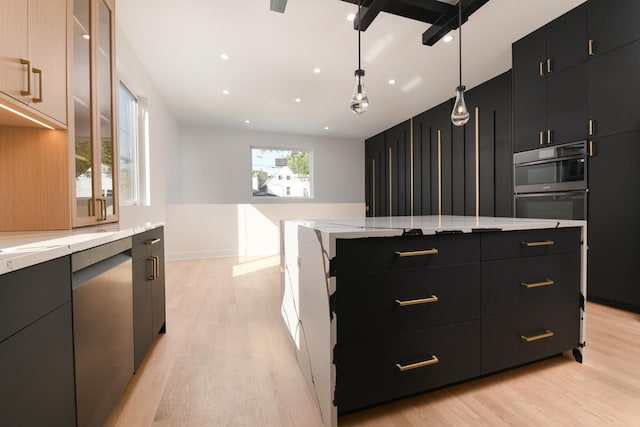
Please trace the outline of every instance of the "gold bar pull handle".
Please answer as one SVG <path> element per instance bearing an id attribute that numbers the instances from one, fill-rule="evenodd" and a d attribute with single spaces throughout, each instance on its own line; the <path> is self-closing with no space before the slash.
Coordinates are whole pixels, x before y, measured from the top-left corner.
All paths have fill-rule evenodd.
<path id="1" fill-rule="evenodd" d="M 591 136 L 595 135 L 595 120 L 591 119 L 589 121 L 589 136 Z"/>
<path id="2" fill-rule="evenodd" d="M 159 243 L 161 240 L 160 238 L 156 238 L 154 239 L 145 241 L 144 244 L 149 246 L 152 245 Z"/>
<path id="3" fill-rule="evenodd" d="M 154 259 L 154 280 L 159 278 L 159 257 L 155 256 L 151 257 Z"/>
<path id="4" fill-rule="evenodd" d="M 400 307 L 402 307 L 416 305 L 432 303 L 438 302 L 440 300 L 439 299 L 436 295 L 432 295 L 431 297 L 419 299 L 403 301 L 395 299 L 395 303 Z"/>
<path id="5" fill-rule="evenodd" d="M 396 367 L 400 370 L 398 371 L 402 372 L 419 368 L 432 365 L 439 363 L 439 360 L 436 355 L 432 355 L 431 359 L 407 365 L 396 364 Z"/>
<path id="6" fill-rule="evenodd" d="M 593 157 L 594 155 L 594 142 L 595 141 L 591 140 L 589 142 L 589 157 Z"/>
<path id="7" fill-rule="evenodd" d="M 547 144 L 551 144 L 552 142 L 552 131 L 553 130 L 549 129 L 547 131 Z"/>
<path id="8" fill-rule="evenodd" d="M 434 248 L 431 248 L 433 249 L 415 251 L 411 251 L 405 252 L 395 251 L 395 254 L 400 257 L 412 257 L 417 256 L 434 255 L 439 253 L 438 249 Z"/>
<path id="9" fill-rule="evenodd" d="M 540 131 L 539 134 L 539 143 L 540 145 L 544 145 L 544 131 Z"/>
<path id="10" fill-rule="evenodd" d="M 547 72 L 550 73 L 552 72 L 552 60 L 551 58 L 547 58 Z"/>
<path id="11" fill-rule="evenodd" d="M 156 272 L 155 263 L 155 257 L 151 256 L 146 260 L 151 262 L 151 274 L 147 276 L 147 280 L 154 280 L 155 278 L 155 270 Z"/>
<path id="12" fill-rule="evenodd" d="M 588 40 L 588 54 L 589 56 L 593 56 L 594 54 L 594 41 L 595 40 L 592 39 Z"/>
<path id="13" fill-rule="evenodd" d="M 32 98 L 33 103 L 38 103 L 43 102 L 43 92 L 42 81 L 43 83 L 42 74 L 42 70 L 36 68 L 32 68 L 32 72 L 35 74 L 38 74 L 39 93 L 39 97 L 35 98 L 36 97 Z"/>
<path id="14" fill-rule="evenodd" d="M 544 64 L 545 63 L 541 62 L 539 64 L 539 74 L 540 76 L 544 76 Z"/>
<path id="15" fill-rule="evenodd" d="M 103 220 L 102 215 L 103 210 L 102 207 L 103 203 L 103 199 L 99 198 L 96 198 L 96 203 L 98 203 L 100 212 L 98 216 L 97 217 L 97 221 L 99 222 Z"/>
<path id="16" fill-rule="evenodd" d="M 102 214 L 103 216 L 102 218 L 105 222 L 107 219 L 107 201 L 106 199 L 102 199 Z"/>
<path id="17" fill-rule="evenodd" d="M 553 332 L 549 330 L 545 330 L 545 332 L 541 334 L 533 336 L 529 336 L 521 335 L 521 340 L 525 342 L 531 342 L 543 339 L 549 338 L 554 336 Z"/>
<path id="18" fill-rule="evenodd" d="M 20 64 L 28 66 L 27 67 L 27 90 L 21 90 L 20 93 L 23 96 L 30 96 L 31 94 L 31 65 L 30 61 L 22 58 L 20 60 Z"/>
<path id="19" fill-rule="evenodd" d="M 522 281 L 521 286 L 527 289 L 549 286 L 554 285 L 555 281 L 547 279 L 548 280 L 540 282 L 534 283 L 529 283 L 523 282 Z"/>
<path id="20" fill-rule="evenodd" d="M 522 247 L 534 247 L 551 246 L 555 244 L 555 242 L 550 240 L 546 240 L 548 241 L 527 242 L 521 242 Z"/>

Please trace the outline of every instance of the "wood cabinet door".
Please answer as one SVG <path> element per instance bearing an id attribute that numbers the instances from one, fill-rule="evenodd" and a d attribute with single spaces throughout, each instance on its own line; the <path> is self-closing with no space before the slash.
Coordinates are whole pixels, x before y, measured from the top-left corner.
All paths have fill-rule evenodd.
<path id="1" fill-rule="evenodd" d="M 629 45 L 594 58 L 588 63 L 588 117 L 596 122 L 594 132 L 596 136 L 606 135 L 640 129 L 640 110 L 637 106 L 637 100 L 640 94 L 640 40 Z"/>
<path id="2" fill-rule="evenodd" d="M 550 75 L 547 80 L 547 129 L 551 131 L 551 137 L 547 136 L 547 144 L 557 144 L 586 139 L 588 132 L 587 107 L 587 85 L 586 62 L 570 69 Z"/>
<path id="3" fill-rule="evenodd" d="M 514 129 L 514 151 L 517 152 L 537 148 L 546 143 L 546 131 L 548 130 L 546 118 L 547 94 L 546 86 L 547 80 L 540 80 L 523 87 L 514 89 L 513 99 Z"/>
<path id="4" fill-rule="evenodd" d="M 21 64 L 20 59 L 28 60 L 28 47 L 27 20 L 28 10 L 26 1 L 4 0 L 0 0 L 0 91 L 13 98 L 25 102 L 26 98 L 20 93 L 27 90 L 27 81 L 28 69 L 26 64 Z"/>
<path id="5" fill-rule="evenodd" d="M 597 56 L 603 54 L 636 40 L 640 40 L 640 26 L 636 25 L 640 14 L 640 2 L 636 1 L 622 0 L 588 0 L 587 5 L 588 35 L 588 39 L 592 41 L 592 55 Z"/>
<path id="6" fill-rule="evenodd" d="M 637 261 L 640 257 L 640 248 L 636 242 L 640 229 L 637 222 L 638 212 L 640 212 L 640 193 L 632 189 L 634 184 L 640 182 L 640 170 L 637 166 L 637 160 L 640 156 L 640 130 L 628 133 L 620 134 L 594 139 L 593 156 L 589 158 L 588 171 L 589 175 L 588 212 L 589 231 L 588 272 L 588 294 L 590 298 L 598 298 L 622 307 L 640 310 L 640 287 L 637 281 Z"/>

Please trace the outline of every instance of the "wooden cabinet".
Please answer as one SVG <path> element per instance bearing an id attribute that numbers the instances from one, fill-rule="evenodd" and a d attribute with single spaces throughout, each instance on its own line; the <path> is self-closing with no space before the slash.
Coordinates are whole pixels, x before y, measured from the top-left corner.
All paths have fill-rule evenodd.
<path id="1" fill-rule="evenodd" d="M 0 425 L 40 426 L 45 425 L 76 426 L 75 409 L 74 372 L 71 301 L 71 270 L 68 256 L 9 273 L 0 276 L 0 378 Z"/>
<path id="2" fill-rule="evenodd" d="M 556 144 L 584 139 L 587 132 L 587 76 L 585 62 L 588 57 L 588 45 L 586 35 L 586 12 L 584 4 L 571 11 L 513 44 L 513 79 L 514 151 L 522 151 L 550 144 Z"/>
<path id="3" fill-rule="evenodd" d="M 159 227 L 133 236 L 132 248 L 133 268 L 133 299 L 134 353 L 134 370 L 137 370 L 158 333 L 164 333 L 166 329 L 165 324 L 165 291 L 164 258 L 163 227 Z"/>
<path id="4" fill-rule="evenodd" d="M 26 1 L 0 0 L 0 90 L 2 94 L 0 101 L 22 113 L 56 128 L 65 128 L 67 123 L 67 107 L 66 28 L 67 17 L 66 0 L 32 0 Z M 4 125 L 41 126 L 27 120 L 21 120 L 4 111 L 0 117 L 0 123 Z"/>
<path id="5" fill-rule="evenodd" d="M 579 227 L 532 230 L 395 237 L 374 237 L 336 240 L 336 257 L 332 260 L 336 278 L 336 293 L 332 298 L 336 316 L 336 343 L 333 360 L 336 366 L 336 405 L 341 413 L 432 389 L 554 355 L 580 347 L 580 301 L 582 241 Z"/>
<path id="6" fill-rule="evenodd" d="M 373 217 L 388 216 L 387 189 L 387 171 L 388 163 L 386 162 L 385 147 L 385 134 L 383 132 L 370 138 L 365 141 L 365 171 L 366 175 L 365 182 L 365 193 L 366 215 Z"/>
<path id="7" fill-rule="evenodd" d="M 637 221 L 637 214 L 640 210 L 640 194 L 633 189 L 633 184 L 640 181 L 640 170 L 637 166 L 637 160 L 640 156 L 640 131 L 593 138 L 593 157 L 589 158 L 588 170 L 589 176 L 588 210 L 589 220 L 588 283 L 588 297 L 593 300 L 603 302 L 629 310 L 640 312 L 640 287 L 636 281 L 637 273 L 636 264 L 640 256 L 640 249 L 637 244 L 637 237 L 640 230 Z M 617 191 L 627 187 L 629 191 Z"/>
<path id="8" fill-rule="evenodd" d="M 622 0 L 588 0 L 587 5 L 588 38 L 590 46 L 589 55 L 597 56 L 605 53 L 629 43 L 640 39 L 640 28 L 637 24 L 637 20 L 640 15 L 640 3 L 636 1 Z"/>
<path id="9" fill-rule="evenodd" d="M 77 227 L 117 221 L 119 216 L 117 178 L 117 159 L 115 91 L 116 87 L 115 68 L 115 15 L 112 4 L 104 0 L 73 0 L 73 27 L 72 78 L 73 118 L 70 122 L 69 138 L 71 143 L 73 203 L 72 208 L 73 226 Z"/>

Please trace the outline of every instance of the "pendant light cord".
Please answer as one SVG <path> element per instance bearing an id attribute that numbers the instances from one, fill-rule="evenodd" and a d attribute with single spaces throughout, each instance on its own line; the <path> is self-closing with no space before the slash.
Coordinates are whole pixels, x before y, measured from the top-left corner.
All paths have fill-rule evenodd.
<path id="1" fill-rule="evenodd" d="M 462 71 L 462 55 L 461 51 L 462 47 L 461 33 L 462 23 L 462 0 L 459 0 L 459 4 L 458 2 L 459 8 L 459 86 L 462 86 L 462 77 L 461 79 Z"/>
<path id="2" fill-rule="evenodd" d="M 357 23 L 358 27 L 358 70 L 362 69 L 361 68 L 361 18 L 360 14 L 361 10 L 361 0 L 358 0 L 358 16 L 357 14 L 358 19 Z M 360 82 L 360 78 L 359 76 L 359 80 Z"/>

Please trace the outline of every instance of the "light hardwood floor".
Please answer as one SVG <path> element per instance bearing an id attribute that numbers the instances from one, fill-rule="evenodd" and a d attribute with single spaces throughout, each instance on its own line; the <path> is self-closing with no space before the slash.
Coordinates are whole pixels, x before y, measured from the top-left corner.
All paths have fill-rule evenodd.
<path id="1" fill-rule="evenodd" d="M 158 339 L 108 420 L 107 426 L 321 426 L 322 422 L 313 400 L 296 365 L 295 356 L 280 318 L 280 274 L 278 257 L 260 258 L 231 258 L 168 262 L 166 266 L 167 334 Z M 588 303 L 587 342 L 585 363 L 581 364 L 561 356 L 530 365 L 344 416 L 339 419 L 340 426 L 608 426 L 640 426 L 640 315 Z"/>

